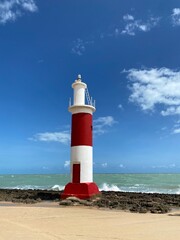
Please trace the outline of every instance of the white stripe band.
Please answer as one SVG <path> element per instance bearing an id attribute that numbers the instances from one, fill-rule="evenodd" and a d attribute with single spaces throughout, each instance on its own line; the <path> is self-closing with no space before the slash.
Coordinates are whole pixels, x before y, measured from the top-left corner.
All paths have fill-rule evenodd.
<path id="1" fill-rule="evenodd" d="M 92 165 L 93 150 L 92 146 L 73 146 L 75 147 L 71 147 L 71 178 L 72 176 L 72 169 L 73 163 L 80 163 L 80 181 L 81 183 L 86 182 L 93 182 L 93 163 Z"/>

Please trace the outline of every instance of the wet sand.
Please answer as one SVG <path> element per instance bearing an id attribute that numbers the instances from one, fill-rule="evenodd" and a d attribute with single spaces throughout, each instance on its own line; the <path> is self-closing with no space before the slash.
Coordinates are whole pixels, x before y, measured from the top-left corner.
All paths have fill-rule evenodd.
<path id="1" fill-rule="evenodd" d="M 57 239 L 64 240 L 92 240 L 96 239 L 101 240 L 111 239 L 128 240 L 171 240 L 180 239 L 180 211 L 163 214 L 152 214 L 148 213 L 144 214 L 113 210 L 103 209 L 105 210 L 85 207 L 62 207 L 56 202 L 43 202 L 35 204 L 28 204 L 1 202 L 0 209 L 1 216 L 0 219 L 0 227 L 1 231 L 0 235 L 0 239 L 27 240 L 53 240 Z"/>

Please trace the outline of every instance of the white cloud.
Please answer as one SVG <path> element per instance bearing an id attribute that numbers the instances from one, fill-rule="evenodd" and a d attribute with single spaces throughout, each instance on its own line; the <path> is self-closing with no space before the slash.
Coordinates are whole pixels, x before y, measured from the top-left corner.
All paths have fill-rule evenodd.
<path id="1" fill-rule="evenodd" d="M 118 36 L 120 32 L 118 28 L 117 27 L 114 31 L 114 34 L 112 35 Z"/>
<path id="2" fill-rule="evenodd" d="M 119 103 L 118 108 L 122 110 L 123 108 L 122 104 L 120 104 Z"/>
<path id="3" fill-rule="evenodd" d="M 178 120 L 177 119 L 176 124 L 179 124 L 180 126 L 180 120 Z"/>
<path id="4" fill-rule="evenodd" d="M 180 121 L 179 120 L 177 121 L 176 122 L 174 125 L 172 132 L 172 134 L 180 134 Z"/>
<path id="5" fill-rule="evenodd" d="M 72 53 L 76 54 L 80 56 L 83 55 L 84 51 L 85 53 L 85 45 L 82 39 L 78 38 L 75 42 L 74 40 L 74 45 L 72 49 Z"/>
<path id="6" fill-rule="evenodd" d="M 180 128 L 177 128 L 173 130 L 172 134 L 180 134 Z"/>
<path id="7" fill-rule="evenodd" d="M 163 168 L 168 169 L 169 168 L 173 168 L 177 167 L 176 164 L 172 163 L 173 164 L 165 165 L 159 165 L 153 166 L 151 167 L 155 169 L 158 168 L 156 169 Z"/>
<path id="8" fill-rule="evenodd" d="M 28 11 L 32 12 L 36 12 L 38 10 L 37 6 L 34 1 L 35 0 L 22 0 L 18 2 L 21 2 L 23 8 Z"/>
<path id="9" fill-rule="evenodd" d="M 104 168 L 105 168 L 109 165 L 107 163 L 103 163 L 100 165 Z"/>
<path id="10" fill-rule="evenodd" d="M 70 166 L 70 161 L 65 161 L 64 166 L 66 168 Z"/>
<path id="11" fill-rule="evenodd" d="M 125 168 L 123 164 L 120 164 L 119 167 L 121 168 Z"/>
<path id="12" fill-rule="evenodd" d="M 175 106 L 177 107 L 171 106 L 173 107 L 170 107 L 165 110 L 161 111 L 161 113 L 163 116 L 167 116 L 172 115 L 180 114 L 180 106 Z"/>
<path id="13" fill-rule="evenodd" d="M 68 131 L 64 131 L 62 132 L 52 132 L 38 133 L 28 140 L 38 141 L 47 142 L 59 142 L 64 144 L 68 144 L 70 140 L 70 135 Z"/>
<path id="14" fill-rule="evenodd" d="M 43 170 L 47 170 L 50 169 L 46 166 L 43 166 L 42 168 Z"/>
<path id="15" fill-rule="evenodd" d="M 14 21 L 26 11 L 32 12 L 36 12 L 38 9 L 37 5 L 36 5 L 34 0 L 6 0 L 2 2 L 0 2 L 0 24 L 4 24 L 10 21 Z"/>
<path id="16" fill-rule="evenodd" d="M 72 53 L 80 56 L 83 55 L 86 50 L 87 45 L 93 44 L 95 42 L 93 41 L 85 41 L 79 38 L 77 39 L 73 42 Z"/>
<path id="17" fill-rule="evenodd" d="M 64 130 L 66 131 L 56 132 L 48 132 L 38 133 L 36 134 L 32 137 L 27 140 L 29 140 L 33 141 L 50 142 L 58 142 L 64 144 L 69 144 L 69 143 L 71 139 L 70 132 L 69 130 Z M 94 120 L 94 134 L 100 135 L 108 131 L 108 128 L 113 126 L 116 122 L 117 123 L 112 116 L 109 116 L 105 117 L 99 117 L 98 119 Z M 66 126 L 69 128 L 69 125 Z"/>
<path id="18" fill-rule="evenodd" d="M 128 35 L 133 36 L 135 35 L 137 31 L 147 32 L 149 31 L 158 24 L 159 20 L 159 18 L 150 17 L 146 22 L 144 22 L 141 20 L 135 20 L 134 16 L 127 14 L 123 16 L 123 19 L 125 23 L 125 27 L 124 28 L 121 32 L 121 34 L 125 34 Z"/>
<path id="19" fill-rule="evenodd" d="M 126 21 L 133 21 L 134 19 L 134 17 L 132 15 L 128 14 L 127 14 L 123 16 L 123 20 Z"/>
<path id="20" fill-rule="evenodd" d="M 107 116 L 105 117 L 99 117 L 98 119 L 94 120 L 94 123 L 98 125 L 99 124 L 105 126 L 105 125 L 110 126 L 111 126 L 116 122 L 112 116 Z"/>
<path id="21" fill-rule="evenodd" d="M 128 73 L 127 77 L 130 81 L 130 85 L 129 87 L 132 93 L 129 98 L 130 101 L 135 103 L 139 105 L 143 111 L 149 110 L 153 111 L 157 105 L 160 109 L 161 116 L 176 115 L 180 115 L 180 71 L 176 71 L 171 69 L 165 68 L 156 69 L 158 68 L 153 68 L 151 69 L 131 69 L 128 71 L 124 71 Z"/>
<path id="22" fill-rule="evenodd" d="M 175 8 L 171 11 L 173 12 L 171 16 L 173 25 L 176 26 L 180 26 L 180 8 Z"/>
<path id="23" fill-rule="evenodd" d="M 99 117 L 98 119 L 94 120 L 94 133 L 97 134 L 102 134 L 106 132 L 107 132 L 107 128 L 110 127 L 111 127 L 116 123 L 117 123 L 112 116 L 107 116 L 105 117 Z"/>

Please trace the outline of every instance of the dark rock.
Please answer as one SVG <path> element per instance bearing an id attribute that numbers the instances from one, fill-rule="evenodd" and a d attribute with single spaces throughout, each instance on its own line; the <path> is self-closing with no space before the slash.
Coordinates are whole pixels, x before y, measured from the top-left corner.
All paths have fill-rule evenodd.
<path id="1" fill-rule="evenodd" d="M 80 199 L 76 197 L 68 197 L 67 199 L 63 200 L 60 201 L 59 205 L 72 206 L 79 206 L 81 205 L 88 206 L 92 205 L 90 204 L 92 203 L 85 200 Z"/>
<path id="2" fill-rule="evenodd" d="M 73 204 L 74 203 L 70 200 L 67 199 L 60 201 L 59 205 L 66 206 L 72 206 Z"/>
<path id="3" fill-rule="evenodd" d="M 152 209 L 149 211 L 152 213 L 166 213 L 170 211 L 170 208 L 169 207 L 165 205 L 160 204 L 158 205 L 154 205 Z"/>
<path id="4" fill-rule="evenodd" d="M 70 202 L 75 203 L 82 204 L 82 205 L 86 203 L 88 201 L 80 199 L 76 197 L 68 197 L 67 200 L 72 201 Z"/>
<path id="5" fill-rule="evenodd" d="M 140 208 L 139 211 L 139 213 L 147 213 L 149 211 L 145 208 Z"/>
<path id="6" fill-rule="evenodd" d="M 133 212 L 146 213 L 144 212 L 159 213 L 167 213 L 172 208 L 180 208 L 180 195 L 172 194 L 143 193 L 125 192 L 115 192 L 111 191 L 107 192 L 103 191 L 101 196 L 97 196 L 92 198 L 88 200 L 83 200 L 72 197 L 70 199 L 62 200 L 60 198 L 60 194 L 61 192 L 45 190 L 22 190 L 0 189 L 0 201 L 9 201 L 23 203 L 34 203 L 42 201 L 60 201 L 60 205 L 69 206 L 78 206 L 76 205 L 85 206 L 89 206 L 103 208 L 115 209 L 128 210 Z"/>

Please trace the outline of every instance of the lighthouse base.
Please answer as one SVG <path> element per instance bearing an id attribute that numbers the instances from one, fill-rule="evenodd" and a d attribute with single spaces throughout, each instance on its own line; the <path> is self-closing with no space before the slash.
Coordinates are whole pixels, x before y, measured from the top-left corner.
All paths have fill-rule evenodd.
<path id="1" fill-rule="evenodd" d="M 88 199 L 96 195 L 100 195 L 101 193 L 98 188 L 96 184 L 93 182 L 89 182 L 91 183 L 68 183 L 65 187 L 64 191 L 61 195 L 60 197 L 63 199 L 65 199 L 72 196 L 76 197 L 80 199 Z"/>

